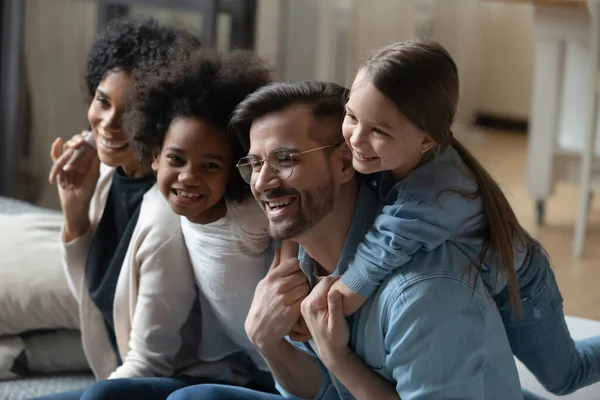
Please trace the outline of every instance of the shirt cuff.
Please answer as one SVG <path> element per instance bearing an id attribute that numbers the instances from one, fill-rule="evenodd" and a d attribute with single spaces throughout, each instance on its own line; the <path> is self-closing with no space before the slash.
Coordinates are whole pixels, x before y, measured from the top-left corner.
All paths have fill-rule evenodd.
<path id="1" fill-rule="evenodd" d="M 344 284 L 354 293 L 366 298 L 370 297 L 376 290 L 377 286 L 372 283 L 366 278 L 361 273 L 360 268 L 354 264 L 351 264 L 346 272 L 342 275 L 341 279 Z"/>

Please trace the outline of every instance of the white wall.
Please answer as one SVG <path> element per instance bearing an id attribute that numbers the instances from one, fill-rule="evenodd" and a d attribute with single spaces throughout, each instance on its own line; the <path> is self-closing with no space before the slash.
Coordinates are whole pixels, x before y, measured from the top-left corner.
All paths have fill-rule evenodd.
<path id="1" fill-rule="evenodd" d="M 395 41 L 412 38 L 417 30 L 415 9 L 419 2 L 426 3 L 430 0 L 260 0 L 257 39 L 258 53 L 269 60 L 273 66 L 282 66 L 278 77 L 285 79 L 316 79 L 331 80 L 344 85 L 350 84 L 359 65 L 374 50 Z M 530 108 L 533 61 L 533 7 L 529 5 L 477 0 L 438 0 L 431 38 L 443 43 L 458 63 L 461 82 L 461 98 L 458 118 L 466 124 L 476 111 L 527 120 Z M 280 22 L 281 4 L 290 4 L 287 13 Z M 277 42 L 286 30 L 282 43 Z"/>
<path id="2" fill-rule="evenodd" d="M 281 0 L 259 0 L 258 2 L 256 30 L 255 34 L 256 52 L 268 62 L 273 67 L 277 66 L 280 55 L 278 49 L 280 37 L 280 25 L 279 21 L 281 4 Z"/>
<path id="3" fill-rule="evenodd" d="M 481 19 L 483 31 L 482 77 L 480 91 L 480 110 L 491 114 L 522 119 L 528 119 L 530 110 L 533 63 L 533 7 L 528 4 L 510 4 L 490 2 L 481 2 Z"/>
<path id="4" fill-rule="evenodd" d="M 414 25 L 413 20 L 415 5 L 413 0 L 401 0 L 397 1 L 383 0 L 374 0 L 366 1 L 356 0 L 354 23 L 350 33 L 354 38 L 354 44 L 349 53 L 348 68 L 350 83 L 358 67 L 374 50 L 397 41 L 412 38 Z"/>
<path id="5" fill-rule="evenodd" d="M 347 0 L 261 0 L 259 4 L 258 53 L 272 61 L 279 70 L 278 77 L 286 80 L 317 79 L 333 81 L 346 86 L 350 85 L 358 68 L 373 51 L 381 47 L 400 40 L 415 38 L 418 32 L 429 32 L 432 38 L 445 46 L 458 64 L 461 83 L 461 98 L 457 119 L 462 126 L 468 124 L 480 105 L 480 90 L 482 78 L 483 43 L 480 0 Z M 281 41 L 273 40 L 275 30 Z M 432 25 L 424 29 L 421 23 Z M 277 23 L 276 13 L 281 17 Z M 428 15 L 429 8 L 433 10 L 432 14 Z"/>
<path id="6" fill-rule="evenodd" d="M 403 0 L 397 1 L 379 0 L 371 2 L 357 2 L 356 16 L 357 20 L 355 33 L 358 39 L 352 53 L 354 59 L 348 61 L 351 77 L 355 72 L 357 64 L 367 55 L 375 49 L 395 41 L 417 37 L 420 32 L 426 33 L 428 37 L 441 43 L 451 54 L 458 66 L 461 85 L 460 99 L 455 130 L 470 123 L 480 104 L 480 95 L 482 62 L 481 15 L 480 0 Z"/>
<path id="7" fill-rule="evenodd" d="M 411 37 L 412 31 L 413 0 L 259 0 L 257 32 L 257 52 L 278 69 L 278 77 L 285 80 L 313 79 L 328 80 L 344 85 L 351 83 L 358 66 L 371 51 L 393 42 Z"/>
<path id="8" fill-rule="evenodd" d="M 47 183 L 47 178 L 51 163 L 49 152 L 52 141 L 57 137 L 69 138 L 87 127 L 87 108 L 85 100 L 83 77 L 87 53 L 94 39 L 96 28 L 96 4 L 92 2 L 75 2 L 68 0 L 55 0 L 50 3 L 45 0 L 28 0 L 25 4 L 25 24 L 23 48 L 23 72 L 29 91 L 31 114 L 29 122 L 31 129 L 31 151 L 29 159 L 22 161 L 22 167 L 38 179 L 41 186 L 41 198 L 37 201 L 40 205 L 57 208 L 59 205 L 56 187 Z"/>
<path id="9" fill-rule="evenodd" d="M 470 128 L 474 115 L 480 109 L 483 66 L 483 41 L 482 36 L 483 24 L 480 17 L 482 12 L 480 0 L 438 0 L 432 32 L 432 38 L 442 44 L 452 56 L 458 68 L 460 84 L 460 96 L 454 130 L 459 133 L 463 130 Z"/>
<path id="10" fill-rule="evenodd" d="M 415 8 L 418 3 L 430 0 L 259 0 L 256 40 L 258 53 L 277 69 L 276 77 L 280 79 L 323 79 L 349 86 L 358 67 L 373 50 L 395 41 L 412 38 L 417 30 Z M 458 117 L 466 124 L 475 110 L 519 118 L 528 118 L 531 92 L 533 9 L 528 5 L 494 3 L 477 0 L 437 0 L 438 7 L 431 33 L 433 37 L 447 47 L 459 66 L 462 90 Z M 46 0 L 26 0 L 25 61 L 25 77 L 35 93 L 32 99 L 32 117 L 33 145 L 31 157 L 27 162 L 29 171 L 44 181 L 50 164 L 47 148 L 56 136 L 68 137 L 85 126 L 85 104 L 83 100 L 81 79 L 86 55 L 95 33 L 95 3 L 54 0 L 49 8 Z M 202 24 L 196 16 L 171 13 L 163 17 L 168 20 L 197 31 Z M 55 188 L 45 184 L 40 204 L 57 207 Z M 55 101 L 56 93 L 62 94 L 60 104 Z M 66 29 L 65 20 L 72 21 Z"/>

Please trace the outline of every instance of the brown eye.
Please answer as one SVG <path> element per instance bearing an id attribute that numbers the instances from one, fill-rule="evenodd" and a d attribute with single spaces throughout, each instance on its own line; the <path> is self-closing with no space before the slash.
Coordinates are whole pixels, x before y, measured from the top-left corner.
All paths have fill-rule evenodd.
<path id="1" fill-rule="evenodd" d="M 281 167 L 289 167 L 293 165 L 293 156 L 290 154 L 279 154 L 281 155 L 277 155 L 277 164 Z"/>
<path id="2" fill-rule="evenodd" d="M 375 128 L 371 131 L 376 134 L 382 136 L 389 136 L 388 134 L 377 128 Z"/>
<path id="3" fill-rule="evenodd" d="M 110 107 L 110 104 L 106 98 L 99 96 L 97 96 L 96 99 L 97 102 L 101 104 L 104 108 L 106 108 Z"/>
<path id="4" fill-rule="evenodd" d="M 247 161 L 252 169 L 257 172 L 261 170 L 262 164 L 262 162 L 261 161 L 257 159 Z"/>
<path id="5" fill-rule="evenodd" d="M 166 158 L 170 160 L 173 164 L 180 165 L 184 163 L 184 160 L 180 157 L 176 155 L 170 154 L 172 155 L 167 155 Z"/>
<path id="6" fill-rule="evenodd" d="M 221 167 L 221 166 L 215 163 L 205 163 L 204 165 L 203 163 L 203 168 L 208 170 L 211 171 L 215 171 L 220 169 Z"/>

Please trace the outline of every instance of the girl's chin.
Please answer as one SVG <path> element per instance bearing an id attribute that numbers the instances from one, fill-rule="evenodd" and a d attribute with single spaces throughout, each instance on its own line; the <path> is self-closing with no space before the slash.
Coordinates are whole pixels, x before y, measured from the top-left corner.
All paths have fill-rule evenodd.
<path id="1" fill-rule="evenodd" d="M 370 174 L 375 173 L 381 171 L 376 165 L 364 165 L 366 164 L 361 162 L 355 161 L 353 161 L 353 167 L 355 171 L 361 174 Z"/>

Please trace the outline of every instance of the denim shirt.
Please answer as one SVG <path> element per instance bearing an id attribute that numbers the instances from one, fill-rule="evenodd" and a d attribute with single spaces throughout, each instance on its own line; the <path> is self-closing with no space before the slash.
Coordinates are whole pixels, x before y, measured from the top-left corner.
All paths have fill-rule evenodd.
<path id="1" fill-rule="evenodd" d="M 388 275 L 408 262 L 415 253 L 420 250 L 431 251 L 447 241 L 453 241 L 474 264 L 479 262 L 487 221 L 483 211 L 483 204 L 473 177 L 454 148 L 448 147 L 439 154 L 426 156 L 422 163 L 405 178 L 398 182 L 393 182 L 389 172 L 367 176 L 372 186 L 376 186 L 380 197 L 385 205 L 359 244 L 354 258 L 349 260 L 349 267 L 342 277 L 343 282 L 354 292 L 366 297 L 370 296 Z M 492 294 L 496 295 L 506 287 L 506 278 L 504 274 L 498 274 L 497 257 L 489 250 L 481 266 L 483 280 Z M 516 241 L 514 248 L 515 259 L 514 268 L 518 271 L 524 263 L 527 253 L 527 248 Z"/>
<path id="2" fill-rule="evenodd" d="M 523 399 L 515 364 L 499 313 L 481 280 L 466 272 L 471 261 L 455 244 L 445 242 L 432 251 L 417 251 L 403 268 L 397 269 L 387 277 L 363 306 L 348 320 L 351 332 L 350 347 L 373 371 L 394 384 L 399 395 L 403 400 L 418 399 L 455 399 L 492 400 Z M 355 255 L 356 248 L 381 210 L 376 194 L 363 183 L 359 191 L 355 214 L 334 275 L 341 275 Z M 318 362 L 323 371 L 321 386 L 315 399 L 354 399 L 348 390 Z M 314 277 L 316 262 L 300 248 L 300 265 L 312 285 L 317 284 Z M 319 360 L 309 343 L 291 342 L 296 346 Z M 284 397 L 298 399 L 283 389 L 277 386 Z"/>

